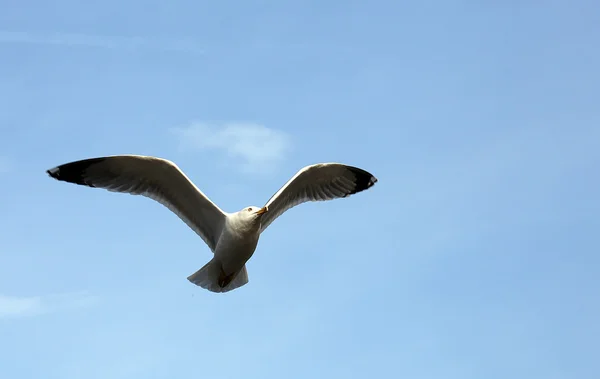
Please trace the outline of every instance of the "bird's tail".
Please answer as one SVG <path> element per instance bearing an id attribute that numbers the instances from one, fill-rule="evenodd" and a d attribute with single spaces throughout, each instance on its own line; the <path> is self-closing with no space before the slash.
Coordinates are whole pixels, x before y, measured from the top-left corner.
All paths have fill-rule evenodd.
<path id="1" fill-rule="evenodd" d="M 221 262 L 213 258 L 205 265 L 203 267 L 187 278 L 190 282 L 210 291 L 219 293 L 233 290 L 244 285 L 249 281 L 246 267 L 245 265 L 236 273 L 228 277 L 224 275 L 222 268 Z"/>

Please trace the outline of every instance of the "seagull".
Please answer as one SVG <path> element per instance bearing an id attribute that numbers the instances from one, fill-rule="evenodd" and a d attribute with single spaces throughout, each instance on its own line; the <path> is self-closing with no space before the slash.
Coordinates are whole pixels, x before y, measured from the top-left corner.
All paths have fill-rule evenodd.
<path id="1" fill-rule="evenodd" d="M 347 197 L 372 187 L 378 180 L 371 173 L 359 168 L 338 163 L 320 163 L 307 166 L 301 169 L 271 197 L 263 207 L 249 206 L 233 213 L 224 212 L 202 192 L 195 185 L 176 164 L 169 160 L 151 156 L 133 155 L 115 155 L 75 161 L 57 166 L 46 171 L 49 176 L 60 181 L 116 192 L 145 196 L 162 204 L 175 214 L 203 239 L 213 253 L 213 258 L 201 268 L 186 279 L 194 284 L 214 293 L 225 293 L 245 285 L 249 282 L 246 263 L 255 252 L 261 233 L 278 217 L 291 208 L 305 202 L 330 200 Z"/>

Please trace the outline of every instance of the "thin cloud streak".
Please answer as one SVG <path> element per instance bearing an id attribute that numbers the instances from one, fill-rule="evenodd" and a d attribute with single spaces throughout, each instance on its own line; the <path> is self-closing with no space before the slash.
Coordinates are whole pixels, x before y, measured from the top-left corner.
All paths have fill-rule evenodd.
<path id="1" fill-rule="evenodd" d="M 174 133 L 179 137 L 182 148 L 189 150 L 221 150 L 225 155 L 229 164 L 235 164 L 242 172 L 251 174 L 272 172 L 283 160 L 292 147 L 290 136 L 284 132 L 268 128 L 260 124 L 248 123 L 228 123 L 221 125 L 211 125 L 203 123 L 193 123 L 187 127 L 173 129 Z"/>
<path id="2" fill-rule="evenodd" d="M 70 293 L 56 294 L 44 296 L 14 296 L 0 295 L 0 319 L 5 318 L 16 318 L 27 317 L 56 312 L 88 307 L 94 305 L 98 300 L 96 297 L 85 292 L 74 292 Z"/>
<path id="3" fill-rule="evenodd" d="M 0 30 L 0 44 L 21 44 L 44 45 L 51 45 L 73 47 L 87 47 L 107 49 L 128 49 L 133 50 L 140 49 L 153 50 L 174 51 L 198 54 L 204 54 L 203 50 L 199 48 L 197 42 L 184 38 L 169 39 L 154 37 L 153 38 L 134 36 L 130 37 L 124 36 L 118 36 L 96 35 L 58 32 L 54 33 L 40 33 Z"/>

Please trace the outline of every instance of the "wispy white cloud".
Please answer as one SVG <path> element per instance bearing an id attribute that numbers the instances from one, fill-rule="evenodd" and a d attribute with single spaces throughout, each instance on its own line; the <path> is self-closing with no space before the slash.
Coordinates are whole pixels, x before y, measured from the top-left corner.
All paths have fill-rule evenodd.
<path id="1" fill-rule="evenodd" d="M 154 50 L 177 51 L 181 52 L 201 54 L 203 51 L 198 45 L 198 43 L 186 38 L 170 38 L 172 39 L 153 37 L 96 35 L 58 32 L 54 33 L 40 33 L 17 31 L 12 31 L 0 30 L 0 44 L 23 44 L 46 45 L 53 45 L 75 47 L 89 47 L 109 49 L 141 49 Z"/>
<path id="2" fill-rule="evenodd" d="M 219 150 L 224 153 L 229 163 L 236 164 L 244 173 L 267 173 L 275 169 L 277 165 L 281 163 L 292 146 L 290 136 L 284 132 L 268 128 L 260 124 L 248 123 L 228 123 L 221 125 L 212 125 L 204 123 L 193 123 L 187 127 L 175 128 L 174 131 L 180 139 L 181 146 L 186 149 L 211 150 Z"/>
<path id="3" fill-rule="evenodd" d="M 52 294 L 54 295 L 25 297 L 0 295 L 0 318 L 12 318 L 25 317 L 74 309 L 91 306 L 96 303 L 97 298 L 85 292 L 72 292 L 74 293 Z"/>

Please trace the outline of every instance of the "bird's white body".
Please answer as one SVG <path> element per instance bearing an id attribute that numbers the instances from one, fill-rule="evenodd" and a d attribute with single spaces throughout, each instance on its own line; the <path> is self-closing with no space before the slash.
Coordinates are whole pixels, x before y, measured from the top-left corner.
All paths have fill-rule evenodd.
<path id="1" fill-rule="evenodd" d="M 260 235 L 261 220 L 263 215 L 267 212 L 267 208 L 247 207 L 238 212 L 225 214 L 224 224 L 215 246 L 213 259 L 195 273 L 187 277 L 191 282 L 211 291 L 216 292 L 227 291 L 248 283 L 247 271 L 245 265 L 255 252 Z"/>
<path id="2" fill-rule="evenodd" d="M 212 292 L 228 292 L 249 282 L 246 263 L 254 254 L 261 234 L 273 221 L 287 210 L 304 202 L 329 200 L 346 197 L 369 188 L 378 181 L 372 174 L 359 168 L 336 163 L 323 163 L 306 166 L 300 170 L 268 200 L 264 207 L 247 207 L 235 213 L 224 212 L 196 187 L 173 162 L 155 157 L 131 155 L 118 155 L 75 161 L 46 170 L 50 176 L 60 181 L 149 197 L 164 205 L 177 215 L 202 238 L 214 254 L 213 258 L 200 269 L 188 277 L 189 281 Z"/>
<path id="3" fill-rule="evenodd" d="M 252 256 L 256 249 L 260 235 L 260 221 L 255 222 L 244 217 L 243 210 L 232 214 L 228 214 L 226 218 L 226 225 L 218 241 L 214 254 L 214 259 L 219 260 L 226 274 L 239 271 Z"/>

